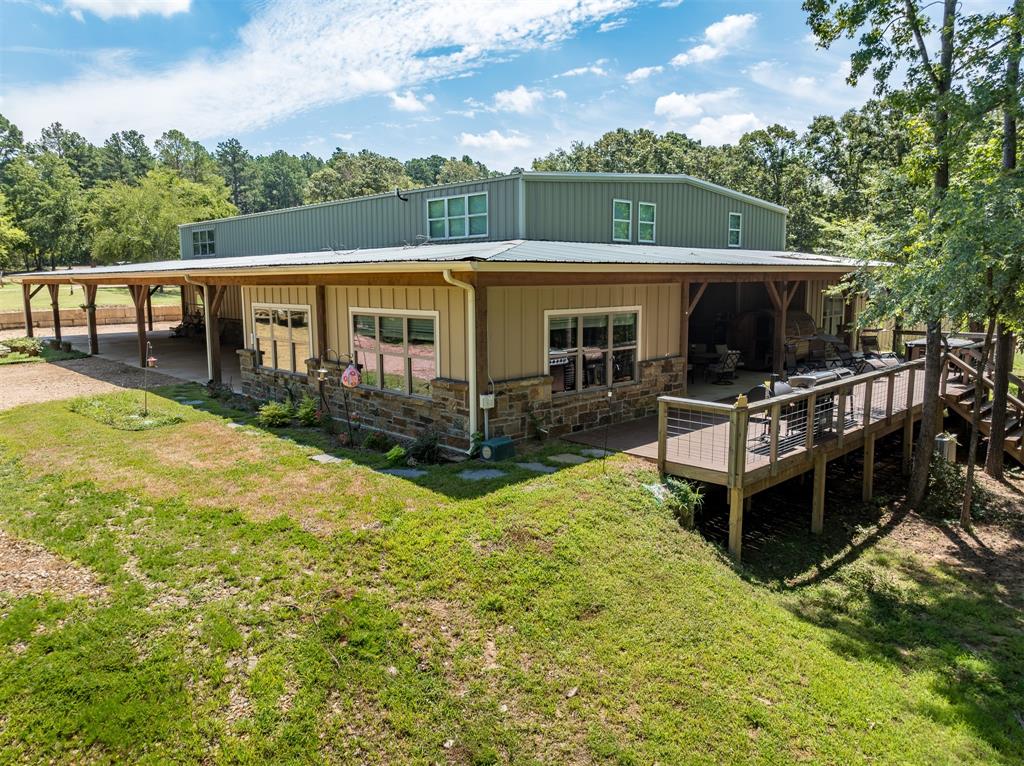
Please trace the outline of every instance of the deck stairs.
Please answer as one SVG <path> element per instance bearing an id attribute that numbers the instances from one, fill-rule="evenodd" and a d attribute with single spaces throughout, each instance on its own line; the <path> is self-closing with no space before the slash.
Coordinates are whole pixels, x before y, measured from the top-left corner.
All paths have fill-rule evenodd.
<path id="1" fill-rule="evenodd" d="M 960 359 L 950 355 L 948 371 L 943 390 L 943 400 L 947 407 L 966 422 L 970 424 L 975 404 L 975 389 L 976 369 Z M 1003 445 L 1005 453 L 1020 463 L 1024 465 L 1024 401 L 1012 395 L 1008 396 L 1006 419 L 1005 437 Z M 992 397 L 993 383 L 991 377 L 986 375 L 981 378 L 983 388 L 981 409 L 980 432 L 985 438 L 989 437 L 992 420 Z"/>

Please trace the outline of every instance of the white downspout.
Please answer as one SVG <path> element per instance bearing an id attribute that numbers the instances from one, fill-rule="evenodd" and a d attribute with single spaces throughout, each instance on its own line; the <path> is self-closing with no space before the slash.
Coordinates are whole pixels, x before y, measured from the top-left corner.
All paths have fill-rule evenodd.
<path id="1" fill-rule="evenodd" d="M 469 424 L 468 433 L 470 444 L 478 430 L 478 392 L 476 346 L 476 293 L 473 285 L 455 278 L 452 274 L 451 269 L 445 269 L 442 274 L 447 283 L 465 290 L 467 298 L 467 358 L 469 390 L 468 394 L 469 404 Z"/>
<path id="2" fill-rule="evenodd" d="M 193 280 L 187 273 L 184 278 L 187 283 L 192 285 L 201 287 L 203 292 L 204 319 L 207 359 L 208 380 L 213 380 L 213 365 L 211 351 L 211 333 L 210 320 L 209 293 L 208 286 L 204 283 Z"/>

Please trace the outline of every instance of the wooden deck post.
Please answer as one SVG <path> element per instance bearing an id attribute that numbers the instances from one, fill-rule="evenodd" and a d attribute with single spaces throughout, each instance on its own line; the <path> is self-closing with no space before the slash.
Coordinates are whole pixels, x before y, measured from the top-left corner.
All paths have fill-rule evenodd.
<path id="1" fill-rule="evenodd" d="M 53 317 L 54 337 L 59 344 L 62 340 L 62 335 L 60 318 L 59 297 L 60 284 L 48 284 L 47 288 L 49 292 Z"/>
<path id="2" fill-rule="evenodd" d="M 667 420 L 668 406 L 667 402 L 659 400 L 658 403 L 658 469 L 661 476 L 666 475 L 667 455 Z"/>
<path id="3" fill-rule="evenodd" d="M 728 550 L 730 555 L 738 564 L 741 560 L 742 546 L 742 536 L 744 505 L 744 492 L 742 487 L 729 487 L 729 527 Z"/>
<path id="4" fill-rule="evenodd" d="M 98 335 L 96 320 L 96 305 L 97 285 L 93 284 L 87 284 L 83 286 L 85 297 L 85 309 L 86 313 L 89 342 L 89 354 L 94 355 L 99 354 Z"/>
<path id="5" fill-rule="evenodd" d="M 911 472 L 913 453 L 913 435 L 914 417 L 912 411 L 908 409 L 905 415 L 902 434 L 902 475 L 909 476 Z"/>
<path id="6" fill-rule="evenodd" d="M 34 337 L 34 333 L 32 313 L 31 300 L 32 293 L 30 284 L 22 283 L 23 301 L 23 310 L 25 325 L 26 337 Z"/>
<path id="7" fill-rule="evenodd" d="M 132 298 L 135 310 L 138 342 L 139 362 L 139 367 L 146 367 L 147 363 L 147 334 L 145 320 L 145 299 L 147 288 L 145 285 L 127 285 Z"/>
<path id="8" fill-rule="evenodd" d="M 814 455 L 814 466 L 813 489 L 812 511 L 811 530 L 813 534 L 821 534 L 823 530 L 824 507 L 825 501 L 825 486 L 827 461 L 823 450 Z"/>
<path id="9" fill-rule="evenodd" d="M 226 287 L 217 285 L 208 284 L 203 286 L 208 370 L 208 377 L 211 382 L 217 384 L 222 383 L 219 312 Z"/>
<path id="10" fill-rule="evenodd" d="M 873 496 L 873 483 L 875 448 L 875 433 L 869 433 L 865 435 L 865 440 L 863 450 L 863 471 L 862 498 L 864 502 L 870 501 Z"/>

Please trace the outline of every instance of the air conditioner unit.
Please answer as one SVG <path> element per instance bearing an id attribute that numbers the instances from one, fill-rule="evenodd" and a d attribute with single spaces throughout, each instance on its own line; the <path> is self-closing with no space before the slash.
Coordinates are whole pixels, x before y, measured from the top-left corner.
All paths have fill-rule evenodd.
<path id="1" fill-rule="evenodd" d="M 510 458 L 515 455 L 515 450 L 511 438 L 504 436 L 487 439 L 481 443 L 480 456 L 482 460 L 493 461 L 502 460 Z"/>

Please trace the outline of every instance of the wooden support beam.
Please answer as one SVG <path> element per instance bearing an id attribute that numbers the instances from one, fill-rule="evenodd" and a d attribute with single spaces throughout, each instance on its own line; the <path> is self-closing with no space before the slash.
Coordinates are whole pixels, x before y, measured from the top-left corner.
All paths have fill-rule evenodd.
<path id="1" fill-rule="evenodd" d="M 744 503 L 744 492 L 742 487 L 729 487 L 729 527 L 728 550 L 730 555 L 737 563 L 741 562 Z"/>
<path id="2" fill-rule="evenodd" d="M 475 374 L 477 379 L 478 393 L 490 392 L 489 380 L 488 325 L 488 287 L 478 286 L 475 290 L 475 319 L 476 367 Z M 479 403 L 472 403 L 473 407 Z"/>
<path id="3" fill-rule="evenodd" d="M 870 432 L 865 435 L 865 440 L 863 448 L 863 469 L 862 498 L 864 502 L 870 501 L 873 496 L 873 486 L 875 447 L 875 434 Z"/>
<path id="4" fill-rule="evenodd" d="M 148 329 L 151 333 L 154 330 L 152 304 L 152 295 L 163 285 L 156 285 L 147 290 L 146 302 L 147 310 L 147 319 Z"/>
<path id="5" fill-rule="evenodd" d="M 139 367 L 146 367 L 147 363 L 147 334 L 145 320 L 145 311 L 146 289 L 146 285 L 127 285 L 132 298 L 136 316 L 136 322 L 138 342 L 139 362 Z"/>
<path id="6" fill-rule="evenodd" d="M 821 534 L 823 530 L 827 460 L 824 452 L 819 451 L 814 457 L 813 495 L 812 504 L 812 511 L 811 530 L 813 534 Z"/>
<path id="7" fill-rule="evenodd" d="M 86 313 L 89 342 L 89 353 L 95 355 L 99 353 L 98 334 L 96 319 L 96 303 L 97 285 L 86 284 L 83 289 L 85 294 L 85 309 Z"/>
<path id="8" fill-rule="evenodd" d="M 913 452 L 913 433 L 914 419 L 912 411 L 909 407 L 905 415 L 905 417 L 902 434 L 902 472 L 904 476 L 909 476 L 911 472 Z"/>
<path id="9" fill-rule="evenodd" d="M 54 336 L 59 344 L 62 340 L 62 335 L 60 318 L 59 297 L 59 293 L 60 285 L 56 284 L 47 285 L 50 297 L 53 318 Z"/>
<path id="10" fill-rule="evenodd" d="M 204 304 L 208 365 L 208 375 L 211 382 L 217 384 L 222 382 L 219 315 L 221 303 L 227 287 L 220 285 L 208 285 L 204 285 Z"/>
<path id="11" fill-rule="evenodd" d="M 699 286 L 697 292 L 690 301 L 689 305 L 688 312 L 692 314 L 703 296 L 710 282 L 704 281 L 699 283 Z"/>
<path id="12" fill-rule="evenodd" d="M 799 288 L 800 284 L 799 282 L 794 282 L 790 288 L 786 296 L 784 303 L 785 308 L 788 310 L 791 305 L 792 301 L 796 294 Z"/>
<path id="13" fill-rule="evenodd" d="M 322 363 L 327 360 L 328 347 L 327 343 L 326 292 L 326 287 L 322 285 L 315 286 L 315 313 L 316 351 L 317 357 Z"/>
<path id="14" fill-rule="evenodd" d="M 680 290 L 680 353 L 684 367 L 684 371 L 682 393 L 686 394 L 688 390 L 688 382 L 689 374 L 686 367 L 690 364 L 689 355 L 689 331 L 690 309 L 690 281 L 685 278 L 681 281 Z"/>
<path id="15" fill-rule="evenodd" d="M 26 337 L 34 337 L 33 320 L 32 314 L 31 299 L 32 295 L 29 284 L 22 284 L 23 300 L 23 309 Z"/>
<path id="16" fill-rule="evenodd" d="M 658 469 L 661 476 L 666 475 L 667 451 L 667 425 L 668 403 L 660 401 L 658 403 Z"/>

